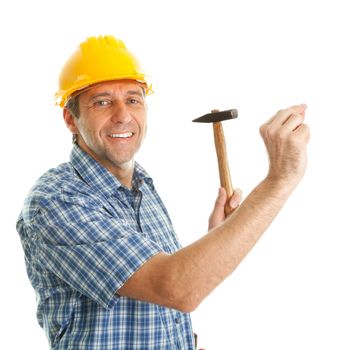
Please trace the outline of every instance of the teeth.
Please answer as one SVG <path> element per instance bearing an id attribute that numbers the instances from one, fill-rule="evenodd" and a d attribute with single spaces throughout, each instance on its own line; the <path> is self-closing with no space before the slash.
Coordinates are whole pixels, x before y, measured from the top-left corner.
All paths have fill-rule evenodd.
<path id="1" fill-rule="evenodd" d="M 130 132 L 127 133 L 113 134 L 108 135 L 111 137 L 114 138 L 127 138 L 132 136 L 134 134 Z"/>

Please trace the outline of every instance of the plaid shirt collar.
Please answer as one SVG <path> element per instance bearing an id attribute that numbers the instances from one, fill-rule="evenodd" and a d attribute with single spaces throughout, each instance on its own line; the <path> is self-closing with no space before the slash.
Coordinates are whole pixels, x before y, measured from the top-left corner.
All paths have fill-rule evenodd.
<path id="1" fill-rule="evenodd" d="M 70 157 L 71 164 L 82 179 L 91 187 L 93 191 L 102 193 L 107 198 L 117 193 L 119 189 L 124 187 L 116 177 L 98 162 L 84 151 L 76 144 L 74 144 Z M 153 190 L 153 180 L 139 164 L 135 162 L 134 176 L 132 181 L 133 187 L 139 189 L 144 182 L 148 184 Z"/>

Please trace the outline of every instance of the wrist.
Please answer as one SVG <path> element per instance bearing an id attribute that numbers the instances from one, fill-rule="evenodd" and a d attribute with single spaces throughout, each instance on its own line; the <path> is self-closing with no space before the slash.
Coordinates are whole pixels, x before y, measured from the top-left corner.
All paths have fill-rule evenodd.
<path id="1" fill-rule="evenodd" d="M 299 181 L 293 178 L 287 178 L 280 176 L 273 176 L 273 175 L 269 173 L 263 181 L 268 189 L 272 196 L 285 199 L 286 198 L 291 194 L 297 185 Z"/>

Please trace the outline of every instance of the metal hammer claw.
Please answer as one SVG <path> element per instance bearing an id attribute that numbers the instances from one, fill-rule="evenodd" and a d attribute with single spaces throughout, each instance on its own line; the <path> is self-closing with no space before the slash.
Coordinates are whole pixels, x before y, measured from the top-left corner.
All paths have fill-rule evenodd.
<path id="1" fill-rule="evenodd" d="M 193 122 L 213 123 L 214 139 L 217 156 L 219 172 L 220 181 L 221 187 L 225 188 L 227 195 L 228 199 L 225 208 L 225 214 L 228 215 L 232 210 L 229 204 L 229 199 L 233 194 L 233 190 L 231 178 L 228 163 L 227 157 L 226 146 L 222 125 L 222 121 L 230 119 L 234 119 L 238 117 L 238 113 L 236 109 L 224 110 L 226 111 L 213 110 L 208 114 L 193 120 Z"/>

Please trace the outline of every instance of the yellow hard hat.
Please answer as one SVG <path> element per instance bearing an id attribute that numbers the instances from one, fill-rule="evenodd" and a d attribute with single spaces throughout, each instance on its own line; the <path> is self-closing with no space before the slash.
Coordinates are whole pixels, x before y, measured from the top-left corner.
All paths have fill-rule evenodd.
<path id="1" fill-rule="evenodd" d="M 151 84 L 148 83 L 146 75 L 143 72 L 138 61 L 130 51 L 128 51 L 123 41 L 116 39 L 112 36 L 108 36 L 90 37 L 84 42 L 80 44 L 78 48 L 68 60 L 65 64 L 60 74 L 59 81 L 59 90 L 55 95 L 56 104 L 63 107 L 71 95 L 77 91 L 81 90 L 90 85 L 105 81 L 125 79 L 129 79 L 139 81 L 145 85 L 147 95 L 152 92 Z"/>

